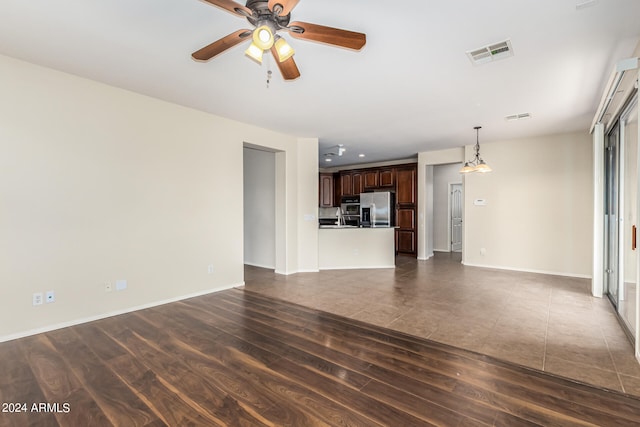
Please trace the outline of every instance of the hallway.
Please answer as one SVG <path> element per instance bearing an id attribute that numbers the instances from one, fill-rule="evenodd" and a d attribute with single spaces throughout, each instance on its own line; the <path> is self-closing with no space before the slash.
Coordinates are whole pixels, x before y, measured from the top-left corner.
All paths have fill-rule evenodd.
<path id="1" fill-rule="evenodd" d="M 435 257 L 423 262 L 407 257 L 397 257 L 397 269 L 355 270 L 337 270 L 296 274 L 289 276 L 277 275 L 273 271 L 249 266 L 245 267 L 245 289 L 291 302 L 492 356 L 497 358 L 601 387 L 640 396 L 640 366 L 633 355 L 633 348 L 619 324 L 608 300 L 590 296 L 590 280 L 584 279 L 471 267 L 460 264 L 460 253 L 436 253 Z"/>

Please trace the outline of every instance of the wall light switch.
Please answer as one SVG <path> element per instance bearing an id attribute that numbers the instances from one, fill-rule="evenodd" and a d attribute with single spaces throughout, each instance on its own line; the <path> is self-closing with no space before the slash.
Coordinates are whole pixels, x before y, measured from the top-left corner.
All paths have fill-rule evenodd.
<path id="1" fill-rule="evenodd" d="M 116 283 L 116 291 L 121 291 L 127 289 L 127 280 L 117 280 Z"/>
<path id="2" fill-rule="evenodd" d="M 34 293 L 32 297 L 32 302 L 33 306 L 42 305 L 43 303 L 43 293 L 41 292 L 36 292 L 38 293 Z"/>

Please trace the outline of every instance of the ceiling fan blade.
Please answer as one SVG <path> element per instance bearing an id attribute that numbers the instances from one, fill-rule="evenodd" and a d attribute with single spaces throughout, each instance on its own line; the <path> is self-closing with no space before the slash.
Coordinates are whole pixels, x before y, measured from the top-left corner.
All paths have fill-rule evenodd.
<path id="1" fill-rule="evenodd" d="M 268 6 L 269 10 L 274 11 L 274 7 L 279 5 L 283 8 L 278 14 L 281 16 L 285 16 L 289 14 L 294 7 L 298 4 L 300 0 L 268 0 Z"/>
<path id="2" fill-rule="evenodd" d="M 206 61 L 214 57 L 232 47 L 250 38 L 252 33 L 250 30 L 242 29 L 226 36 L 212 43 L 193 53 L 192 56 L 195 60 Z"/>
<path id="3" fill-rule="evenodd" d="M 289 26 L 291 36 L 296 38 L 319 42 L 338 46 L 356 50 L 360 50 L 366 43 L 366 34 L 355 32 L 303 22 L 291 22 Z"/>
<path id="4" fill-rule="evenodd" d="M 203 0 L 228 11 L 236 15 L 243 17 L 250 16 L 252 15 L 252 11 L 246 7 L 234 1 L 230 0 Z"/>
<path id="5" fill-rule="evenodd" d="M 282 75 L 285 80 L 294 80 L 301 76 L 298 68 L 292 56 L 283 62 L 279 62 L 276 48 L 273 45 L 271 48 L 271 52 L 280 71 Z"/>

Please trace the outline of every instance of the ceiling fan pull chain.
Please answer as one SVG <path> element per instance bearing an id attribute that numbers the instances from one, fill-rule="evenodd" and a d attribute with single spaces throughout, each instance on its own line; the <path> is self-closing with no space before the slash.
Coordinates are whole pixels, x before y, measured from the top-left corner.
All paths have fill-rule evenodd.
<path id="1" fill-rule="evenodd" d="M 267 71 L 266 88 L 269 89 L 270 83 L 272 77 L 271 64 L 271 56 L 269 55 L 267 55 L 266 60 Z"/>

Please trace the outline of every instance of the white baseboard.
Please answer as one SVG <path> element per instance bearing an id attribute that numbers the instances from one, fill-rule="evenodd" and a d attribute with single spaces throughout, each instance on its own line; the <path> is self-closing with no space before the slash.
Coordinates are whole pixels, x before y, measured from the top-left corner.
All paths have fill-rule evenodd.
<path id="1" fill-rule="evenodd" d="M 275 266 L 263 265 L 264 264 L 255 263 L 244 261 L 244 264 L 247 265 L 255 267 L 268 269 L 273 270 L 275 270 Z"/>
<path id="2" fill-rule="evenodd" d="M 429 254 L 425 257 L 417 257 L 418 260 L 425 261 L 433 257 L 435 255 L 432 253 L 430 254 Z"/>
<path id="3" fill-rule="evenodd" d="M 0 343 L 12 340 L 47 332 L 94 321 L 132 312 L 144 309 L 158 306 L 191 298 L 201 296 L 234 288 L 244 286 L 244 281 L 238 284 L 228 285 L 218 288 L 201 291 L 150 303 L 140 305 L 92 316 L 59 323 L 16 333 L 3 336 L 0 336 Z"/>
<path id="4" fill-rule="evenodd" d="M 480 264 L 472 264 L 467 262 L 463 262 L 464 266 L 475 267 L 504 270 L 523 272 L 552 275 L 567 277 L 588 279 L 592 279 L 591 275 L 578 274 L 572 273 L 541 270 L 521 268 L 512 267 L 504 266 L 488 265 Z"/>
<path id="5" fill-rule="evenodd" d="M 287 271 L 277 270 L 277 269 L 273 271 L 277 274 L 286 275 L 291 275 L 297 273 L 297 271 Z"/>
<path id="6" fill-rule="evenodd" d="M 353 269 L 388 269 L 392 268 L 394 269 L 396 268 L 395 264 L 391 264 L 393 265 L 373 265 L 361 266 L 363 265 L 357 266 L 346 266 L 332 267 L 328 267 L 320 268 L 321 272 L 323 270 L 332 270 Z"/>

